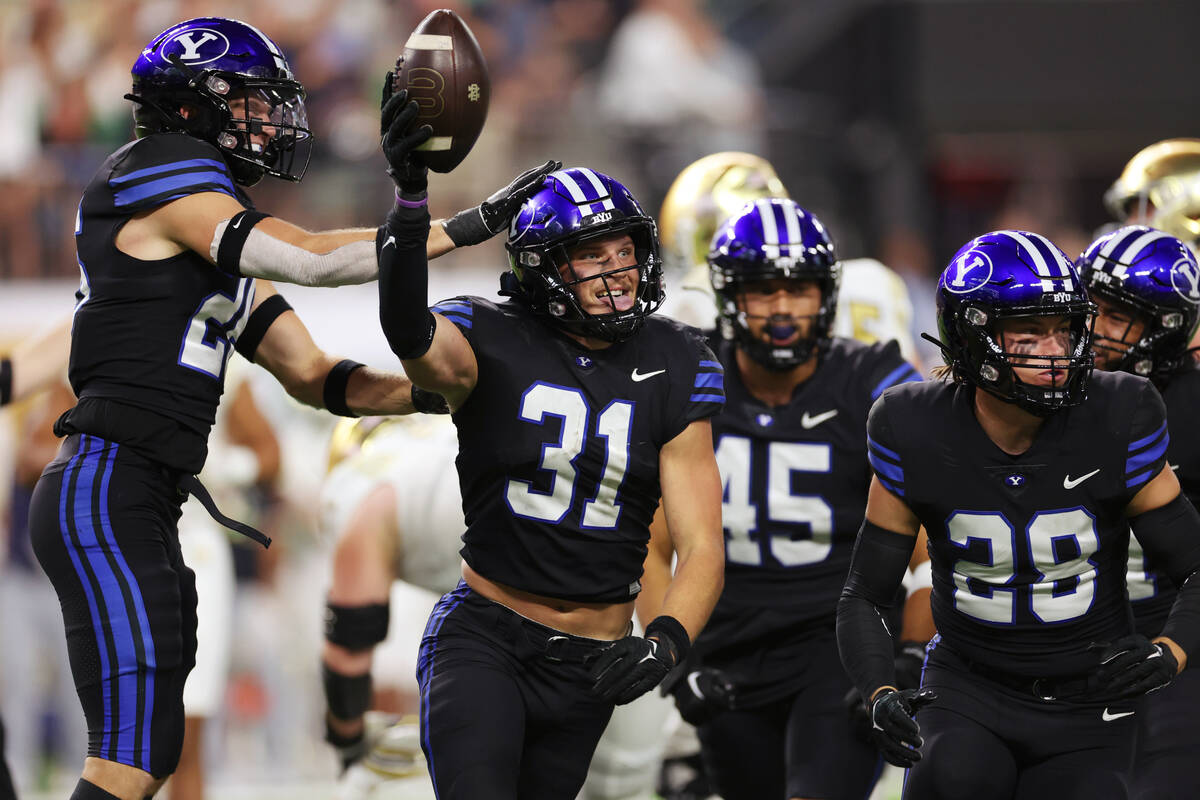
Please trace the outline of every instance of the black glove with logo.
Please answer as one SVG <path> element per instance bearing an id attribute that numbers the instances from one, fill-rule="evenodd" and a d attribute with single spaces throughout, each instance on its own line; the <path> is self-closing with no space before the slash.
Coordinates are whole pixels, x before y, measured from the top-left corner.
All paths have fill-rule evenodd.
<path id="1" fill-rule="evenodd" d="M 925 644 L 918 641 L 907 640 L 900 642 L 894 661 L 895 684 L 900 689 L 919 689 L 925 656 Z M 852 729 L 862 741 L 872 741 L 871 724 L 866 703 L 857 688 L 851 688 L 844 697 L 843 704 L 850 716 Z"/>
<path id="2" fill-rule="evenodd" d="M 898 690 L 888 688 L 879 693 L 871 705 L 869 714 L 872 738 L 886 760 L 897 767 L 909 768 L 922 758 L 919 748 L 924 743 L 919 733 L 919 726 L 913 717 L 920 709 L 936 700 L 936 693 L 929 689 L 910 689 Z"/>
<path id="3" fill-rule="evenodd" d="M 507 185 L 490 196 L 478 206 L 461 211 L 443 223 L 444 230 L 456 247 L 464 247 L 482 243 L 507 227 L 510 220 L 528 198 L 540 190 L 547 175 L 561 168 L 562 162 L 551 160 L 542 165 L 523 172 Z"/>
<path id="4" fill-rule="evenodd" d="M 1096 691 L 1100 697 L 1133 698 L 1165 687 L 1178 673 L 1178 661 L 1165 643 L 1152 642 L 1142 634 L 1132 634 L 1120 638 L 1104 646 L 1100 656 L 1101 663 L 1095 674 L 1098 684 Z"/>
<path id="5" fill-rule="evenodd" d="M 735 688 L 722 671 L 708 667 L 702 667 L 685 673 L 681 671 L 676 681 L 663 684 L 663 694 L 672 696 L 682 719 L 694 726 L 700 726 L 710 721 L 721 713 L 733 709 L 735 701 Z"/>
<path id="6" fill-rule="evenodd" d="M 418 104 L 408 99 L 407 90 L 393 91 L 394 71 L 388 71 L 382 90 L 381 107 L 381 146 L 389 166 L 388 172 L 396 185 L 400 199 L 412 202 L 423 201 L 427 187 L 427 168 L 412 158 L 412 153 L 432 136 L 432 129 L 428 124 L 412 129 L 419 114 Z"/>
<path id="7" fill-rule="evenodd" d="M 690 640 L 683 626 L 672 617 L 664 615 L 655 618 L 646 628 L 644 637 L 626 636 L 589 658 L 593 690 L 603 700 L 619 705 L 628 703 L 660 684 L 669 672 L 685 658 L 690 647 Z"/>

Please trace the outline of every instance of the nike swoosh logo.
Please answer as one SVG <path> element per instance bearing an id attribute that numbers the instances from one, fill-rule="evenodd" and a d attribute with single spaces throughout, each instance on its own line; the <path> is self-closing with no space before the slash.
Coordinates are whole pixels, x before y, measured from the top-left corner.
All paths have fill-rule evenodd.
<path id="1" fill-rule="evenodd" d="M 385 249 L 390 245 L 395 247 L 396 241 L 394 235 L 389 235 L 383 244 L 380 250 Z"/>
<path id="2" fill-rule="evenodd" d="M 1174 465 L 1168 464 L 1168 465 L 1172 471 L 1176 471 L 1179 469 L 1179 465 Z"/>
<path id="3" fill-rule="evenodd" d="M 1112 713 L 1111 714 L 1107 707 L 1102 711 L 1102 721 L 1108 722 L 1132 715 L 1136 712 L 1131 711 Z"/>
<path id="4" fill-rule="evenodd" d="M 1068 475 L 1064 476 L 1063 485 L 1064 489 L 1072 489 L 1096 474 L 1101 470 L 1098 468 L 1077 478 L 1073 479 Z"/>
<path id="5" fill-rule="evenodd" d="M 834 417 L 839 413 L 838 408 L 815 415 L 811 416 L 806 412 L 802 415 L 801 424 L 804 429 L 810 429 Z"/>
<path id="6" fill-rule="evenodd" d="M 631 377 L 634 382 L 640 382 L 663 373 L 665 373 L 666 369 L 662 369 L 646 373 L 639 373 L 636 368 L 631 372 Z"/>

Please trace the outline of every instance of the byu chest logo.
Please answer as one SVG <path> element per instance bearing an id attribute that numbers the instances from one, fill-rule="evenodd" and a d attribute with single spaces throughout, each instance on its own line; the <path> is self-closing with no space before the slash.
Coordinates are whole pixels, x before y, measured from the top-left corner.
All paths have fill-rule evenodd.
<path id="1" fill-rule="evenodd" d="M 987 283 L 992 274 L 993 266 L 990 258 L 983 250 L 971 249 L 952 262 L 952 273 L 948 272 L 945 284 L 947 290 L 953 293 L 964 294 L 975 290 Z"/>
<path id="2" fill-rule="evenodd" d="M 198 28 L 181 32 L 165 43 L 160 50 L 160 57 L 165 61 L 169 61 L 170 57 L 176 56 L 189 65 L 203 64 L 219 59 L 229 51 L 230 43 L 226 36 L 220 32 L 209 28 Z"/>
<path id="3" fill-rule="evenodd" d="M 1171 273 L 1171 279 L 1173 287 L 1184 299 L 1194 304 L 1200 302 L 1200 274 L 1197 270 L 1196 265 L 1187 259 L 1182 258 L 1173 265 Z"/>

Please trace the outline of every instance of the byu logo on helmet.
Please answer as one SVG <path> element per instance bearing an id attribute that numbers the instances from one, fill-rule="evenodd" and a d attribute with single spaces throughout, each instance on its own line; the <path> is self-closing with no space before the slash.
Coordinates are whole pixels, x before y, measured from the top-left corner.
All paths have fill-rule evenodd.
<path id="1" fill-rule="evenodd" d="M 1185 257 L 1177 260 L 1171 268 L 1171 279 L 1173 288 L 1187 301 L 1193 303 L 1200 303 L 1200 270 L 1195 262 Z"/>
<path id="2" fill-rule="evenodd" d="M 211 28 L 196 28 L 180 32 L 165 43 L 160 49 L 160 57 L 168 63 L 175 56 L 190 65 L 197 65 L 214 61 L 224 56 L 230 48 L 230 42 L 224 34 Z"/>
<path id="3" fill-rule="evenodd" d="M 960 294 L 968 293 L 987 283 L 993 273 L 993 264 L 989 255 L 981 250 L 972 249 L 963 254 L 952 263 L 949 278 L 945 283 L 948 291 Z"/>

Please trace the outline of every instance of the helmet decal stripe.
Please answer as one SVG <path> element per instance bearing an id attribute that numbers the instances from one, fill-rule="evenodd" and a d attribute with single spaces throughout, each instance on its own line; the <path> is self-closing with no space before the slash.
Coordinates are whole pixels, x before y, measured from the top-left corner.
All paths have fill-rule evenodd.
<path id="1" fill-rule="evenodd" d="M 1042 289 L 1047 292 L 1056 291 L 1054 280 L 1063 281 L 1062 291 L 1074 291 L 1073 282 L 1069 265 L 1063 261 L 1063 258 L 1054 247 L 1042 237 L 1036 234 L 1025 234 L 1021 232 L 1008 230 L 1002 233 L 1017 242 L 1020 248 L 1033 262 L 1037 274 L 1043 277 Z M 1043 245 L 1049 252 L 1057 271 L 1052 270 L 1039 244 Z"/>
<path id="2" fill-rule="evenodd" d="M 613 210 L 615 206 L 611 197 L 608 189 L 598 177 L 594 171 L 588 168 L 579 168 L 578 172 L 590 183 L 596 192 L 598 198 L 603 198 L 602 202 L 602 210 Z"/>
<path id="3" fill-rule="evenodd" d="M 780 254 L 780 241 L 777 221 L 774 212 L 774 208 L 769 199 L 761 199 L 754 202 L 763 228 L 763 246 L 768 258 L 777 258 Z"/>
<path id="4" fill-rule="evenodd" d="M 600 204 L 600 209 L 593 209 L 592 205 L 599 202 L 599 197 L 606 197 L 607 193 L 602 184 L 591 170 L 585 169 L 563 170 L 551 174 L 568 190 L 572 200 L 578 205 L 587 206 L 586 213 L 596 213 L 600 210 L 611 210 L 614 206 L 610 198 Z M 572 172 L 579 174 L 588 181 L 588 185 L 598 197 L 590 197 L 583 186 L 578 182 Z"/>
<path id="5" fill-rule="evenodd" d="M 1156 230 L 1147 231 L 1132 231 L 1127 235 L 1113 238 L 1129 245 L 1118 255 L 1108 257 L 1115 262 L 1119 259 L 1120 263 L 1115 263 L 1112 271 L 1113 277 L 1124 278 L 1127 274 L 1127 265 L 1131 264 L 1139 254 L 1155 241 L 1164 238 L 1170 238 L 1169 234 Z"/>
<path id="6" fill-rule="evenodd" d="M 802 253 L 803 249 L 803 237 L 801 231 L 801 221 L 800 216 L 802 212 L 796 209 L 785 208 L 781 208 L 787 230 L 787 240 L 789 245 L 794 244 L 800 246 Z"/>

